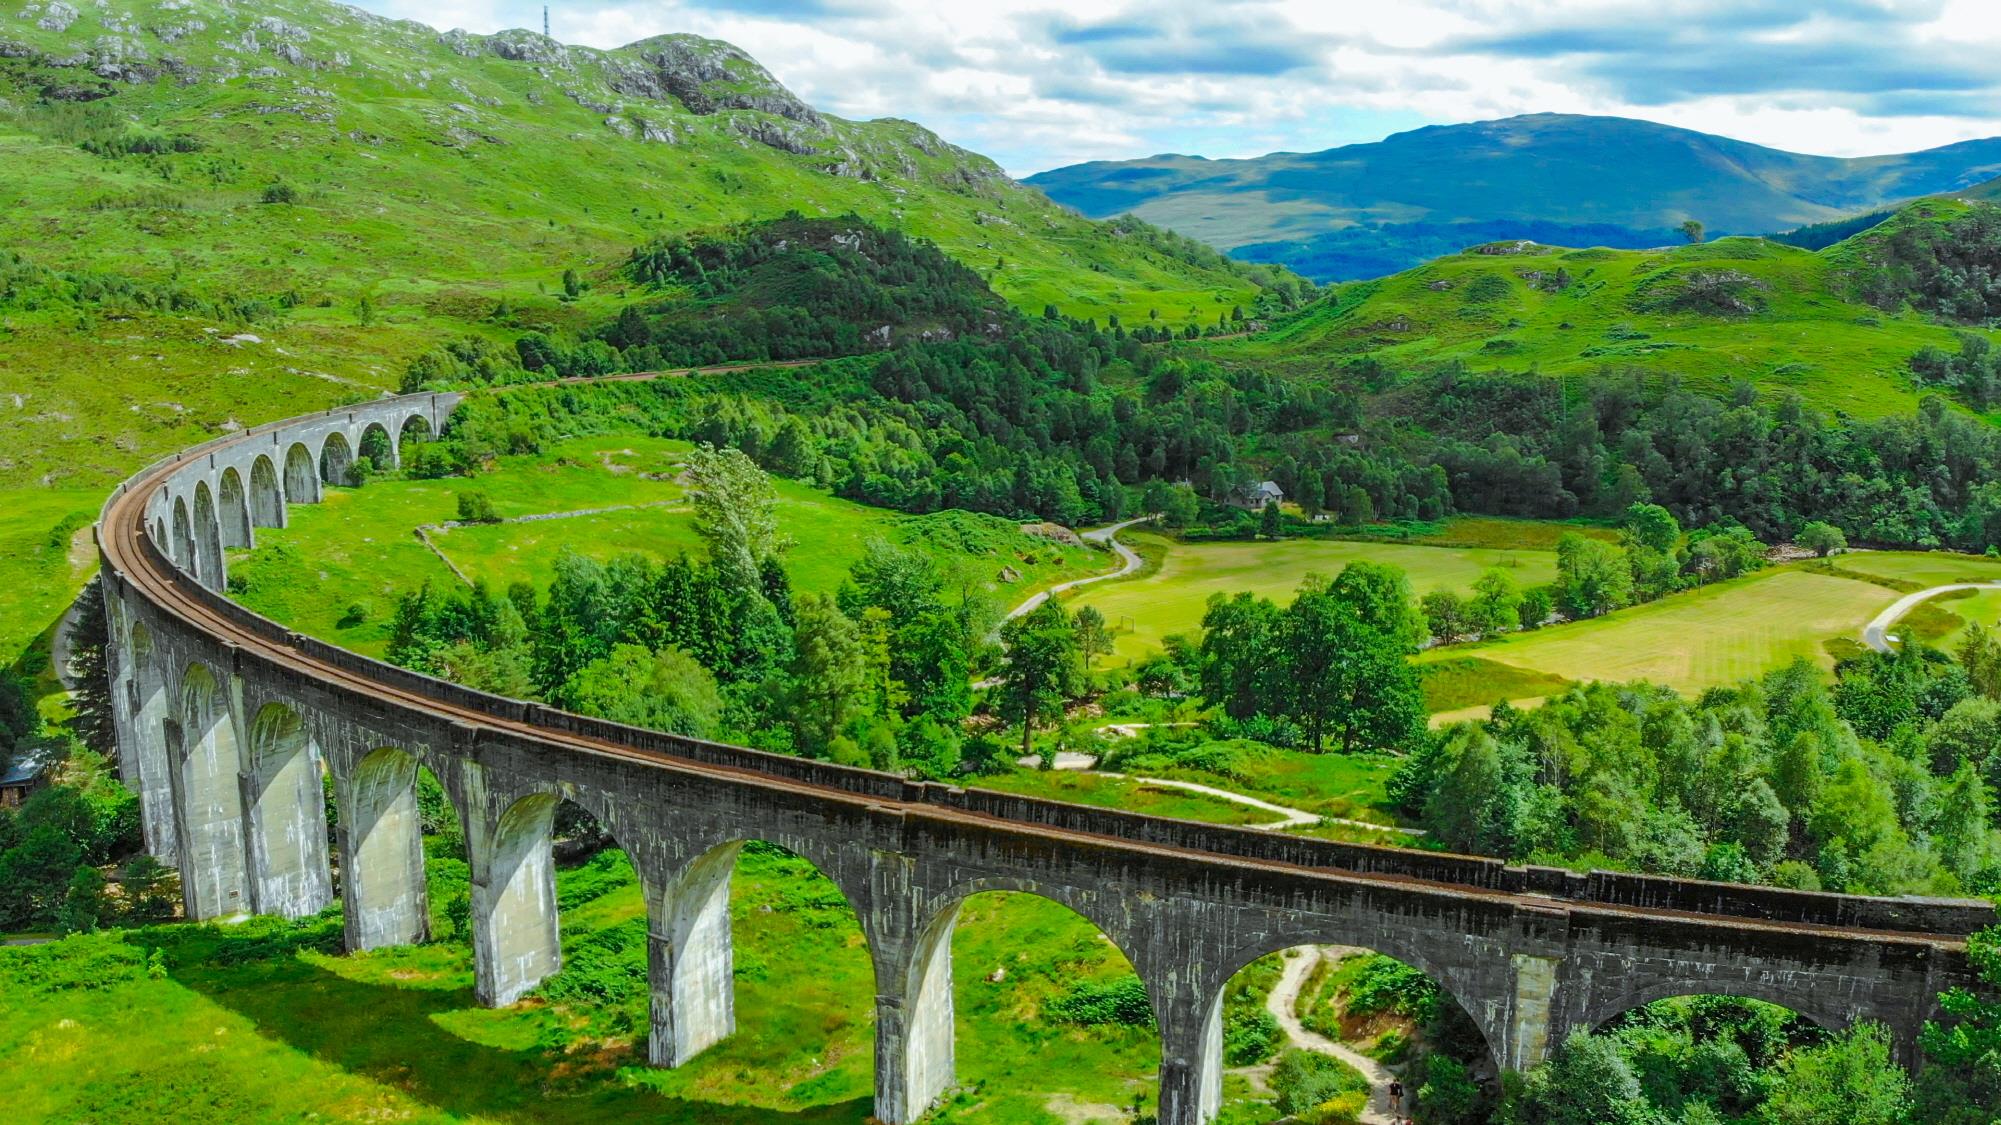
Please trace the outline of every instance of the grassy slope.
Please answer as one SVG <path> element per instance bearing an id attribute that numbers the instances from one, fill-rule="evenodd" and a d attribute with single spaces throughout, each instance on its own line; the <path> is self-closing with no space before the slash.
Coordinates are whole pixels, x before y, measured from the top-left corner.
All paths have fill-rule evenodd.
<path id="1" fill-rule="evenodd" d="M 1734 239 L 1652 251 L 1579 250 L 1534 246 L 1509 254 L 1460 253 L 1384 279 L 1343 286 L 1264 337 L 1209 345 L 1217 355 L 1262 360 L 1306 372 L 1336 357 L 1374 353 L 1395 367 L 1457 359 L 1478 370 L 1535 371 L 1565 377 L 1628 369 L 1677 378 L 1688 387 L 1720 394 L 1742 379 L 1767 392 L 1795 392 L 1820 409 L 1869 418 L 1911 410 L 1918 398 L 1905 363 L 1924 344 L 1954 349 L 1953 330 L 1910 312 L 1887 313 L 1849 299 L 1846 278 L 1856 248 L 1846 242 L 1815 254 L 1758 239 Z M 1658 309 L 1652 298 L 1678 278 L 1698 271 L 1733 271 L 1756 280 L 1763 310 L 1729 317 Z M 1537 289 L 1523 273 L 1553 274 L 1564 269 L 1574 281 L 1560 292 Z"/>
<path id="2" fill-rule="evenodd" d="M 799 859 L 746 853 L 732 886 L 739 1033 L 676 1071 L 644 1066 L 645 1013 L 644 988 L 614 1004 L 526 1002 L 497 1011 L 475 1005 L 468 950 L 448 943 L 349 956 L 249 953 L 249 942 L 275 922 L 174 932 L 166 976 L 49 994 L 12 987 L 0 1028 L 0 1093 L 19 1120 L 238 1122 L 350 1121 L 594 1123 L 642 1119 L 770 1125 L 785 1121 L 861 1123 L 867 1115 L 872 1063 L 871 969 L 857 921 L 834 887 Z M 969 900 L 953 942 L 961 1081 L 980 1092 L 943 1112 L 942 1120 L 1052 1124 L 1051 1100 L 1125 1106 L 1150 1080 L 1158 1055 L 1151 1032 L 1064 1027 L 1040 1020 L 1043 1005 L 1078 982 L 1121 976 L 1130 967 L 1087 921 L 1029 895 L 988 894 Z M 565 949 L 630 935 L 645 911 L 638 885 L 629 880 L 563 913 Z M 18 954 L 0 951 L 0 977 L 14 978 Z"/>
<path id="3" fill-rule="evenodd" d="M 1409 574 L 1416 594 L 1447 587 L 1465 592 L 1488 567 L 1503 567 L 1522 586 L 1546 583 L 1554 578 L 1554 555 L 1551 551 L 1419 546 L 1405 544 L 1332 540 L 1293 540 L 1274 543 L 1179 543 L 1146 533 L 1129 533 L 1133 543 L 1163 551 L 1160 564 L 1137 578 L 1088 587 L 1078 592 L 1071 604 L 1096 606 L 1119 632 L 1113 654 L 1128 661 L 1157 648 L 1165 635 L 1197 633 L 1207 599 L 1216 592 L 1228 595 L 1245 590 L 1287 602 L 1303 578 L 1313 573 L 1332 577 L 1348 562 L 1363 559 L 1398 565 Z"/>
<path id="4" fill-rule="evenodd" d="M 326 504 L 295 507 L 289 528 L 261 530 L 256 550 L 234 556 L 231 579 L 241 582 L 240 602 L 259 612 L 359 652 L 381 654 L 397 598 L 427 582 L 446 589 L 459 581 L 414 535 L 414 528 L 454 520 L 461 491 L 484 491 L 504 518 L 631 505 L 623 510 L 565 518 L 432 531 L 433 540 L 462 572 L 499 590 L 518 580 L 545 586 L 557 555 L 567 549 L 602 559 L 637 551 L 663 558 L 703 553 L 676 469 L 687 443 L 629 434 L 565 440 L 536 455 L 504 457 L 496 470 L 470 479 L 375 482 L 360 490 L 329 489 Z M 777 481 L 779 527 L 800 546 L 786 554 L 786 566 L 798 590 L 831 594 L 872 537 L 922 547 L 948 572 L 962 576 L 1009 606 L 1042 584 L 1109 568 L 1106 554 L 1017 533 L 1003 521 L 957 513 L 918 518 L 861 505 L 783 479 Z M 343 627 L 339 622 L 350 606 L 364 606 L 364 620 Z M 1021 577 L 1004 583 L 999 572 L 1010 565 Z"/>
<path id="5" fill-rule="evenodd" d="M 445 338 L 504 330 L 484 319 L 504 298 L 520 324 L 570 329 L 608 317 L 622 295 L 612 270 L 633 245 L 655 234 L 784 213 L 857 214 L 927 237 L 988 275 L 1002 295 L 1037 313 L 1049 302 L 1077 315 L 1208 319 L 1254 295 L 1247 281 L 1108 232 L 1007 181 L 993 164 L 904 121 L 827 122 L 826 133 L 754 108 L 699 115 L 673 101 L 616 93 L 606 82 L 619 70 L 644 73 L 637 53 L 569 50 L 532 35 L 508 40 L 554 56 L 546 63 L 501 58 L 487 39 L 449 37 L 318 0 L 274 0 L 251 9 L 202 0 L 111 9 L 87 6 L 66 30 L 41 27 L 34 4 L 0 11 L 1 42 L 0 65 L 0 245 L 42 266 L 182 284 L 201 297 L 297 298 L 292 310 L 252 325 L 110 305 L 0 301 L 0 566 L 18 562 L 14 521 L 47 507 L 42 490 L 103 490 L 152 457 L 246 425 L 372 395 L 395 384 L 409 358 Z M 86 88 L 110 96 L 92 106 L 97 134 L 191 135 L 202 152 L 100 157 L 74 144 L 79 110 L 37 104 L 45 86 Z M 12 583 L 0 596 L 0 660 L 11 660 L 80 579 Z M 195 80 L 112 82 L 40 58 L 102 59 L 107 43 L 124 44 L 127 65 L 157 69 L 172 55 Z M 706 89 L 787 102 L 792 97 L 745 57 Z M 628 138 L 605 123 L 610 115 L 673 129 L 673 145 Z M 790 129 L 814 151 L 798 155 L 742 136 L 741 130 Z M 563 270 L 574 267 L 591 287 L 576 303 L 556 299 Z M 296 204 L 262 204 L 265 188 L 281 180 L 298 190 Z M 840 163 L 867 167 L 872 180 L 829 174 Z M 157 32 L 200 26 L 168 42 Z"/>

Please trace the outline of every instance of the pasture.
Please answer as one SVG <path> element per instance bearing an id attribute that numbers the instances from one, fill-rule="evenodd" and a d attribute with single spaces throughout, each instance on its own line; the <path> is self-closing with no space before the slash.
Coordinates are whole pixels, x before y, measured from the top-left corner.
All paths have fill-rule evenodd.
<path id="1" fill-rule="evenodd" d="M 256 611 L 357 651 L 379 656 L 388 642 L 396 600 L 428 582 L 440 589 L 481 580 L 500 590 L 517 581 L 543 588 L 564 550 L 604 560 L 634 551 L 662 558 L 703 553 L 679 475 L 687 443 L 632 434 L 610 434 L 555 443 L 537 454 L 503 457 L 495 469 L 472 477 L 431 480 L 378 480 L 358 489 L 328 488 L 325 503 L 293 507 L 288 528 L 259 530 L 256 549 L 232 554 L 231 584 L 239 601 Z M 1043 585 L 1112 568 L 1114 561 L 1107 553 L 1030 536 L 1005 519 L 962 512 L 911 516 L 843 500 L 798 483 L 774 478 L 778 527 L 794 544 L 783 559 L 796 590 L 831 594 L 873 538 L 926 552 L 954 579 L 1008 607 Z M 447 526 L 456 520 L 460 493 L 485 492 L 503 523 Z"/>
<path id="2" fill-rule="evenodd" d="M 1831 667 L 1825 643 L 1838 638 L 1858 639 L 1863 625 L 1898 597 L 1895 591 L 1876 584 L 1785 567 L 1675 595 L 1596 618 L 1508 636 L 1495 641 L 1429 651 L 1419 659 L 1428 662 L 1472 656 L 1509 667 L 1569 680 L 1652 681 L 1689 693 L 1759 675 L 1800 657 Z M 1461 705 L 1495 701 L 1462 699 Z"/>
<path id="3" fill-rule="evenodd" d="M 1160 647 L 1169 634 L 1197 634 L 1208 597 L 1247 591 L 1285 603 L 1308 575 L 1333 576 L 1351 561 L 1366 560 L 1391 564 L 1405 571 L 1417 596 L 1439 588 L 1468 592 L 1476 579 L 1489 568 L 1502 568 L 1520 588 L 1548 583 L 1555 577 L 1555 555 L 1550 550 L 1479 547 L 1438 547 L 1393 542 L 1317 539 L 1247 542 L 1183 543 L 1149 532 L 1127 532 L 1126 540 L 1158 563 L 1135 578 L 1087 586 L 1066 600 L 1072 611 L 1086 605 L 1096 607 L 1116 631 L 1114 657 L 1128 662 Z"/>

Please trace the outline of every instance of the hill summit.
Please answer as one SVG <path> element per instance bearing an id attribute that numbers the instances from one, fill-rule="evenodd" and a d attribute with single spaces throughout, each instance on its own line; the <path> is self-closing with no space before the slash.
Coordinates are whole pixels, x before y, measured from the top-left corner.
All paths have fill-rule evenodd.
<path id="1" fill-rule="evenodd" d="M 809 218 L 848 215 L 934 243 L 1020 308 L 1212 325 L 1222 310 L 1256 305 L 1267 281 L 1283 280 L 1288 305 L 1302 292 L 1296 278 L 1230 261 L 1204 245 L 1131 221 L 1091 223 L 1012 181 L 991 161 L 906 120 L 847 121 L 807 104 L 737 46 L 689 35 L 664 35 L 607 51 L 570 45 L 521 29 L 482 36 L 386 19 L 324 0 L 143 0 L 117 5 L 27 0 L 0 13 L 0 239 L 0 415 L 0 486 L 91 487 L 121 478 L 149 454 L 185 446 L 221 431 L 397 386 L 412 357 L 465 333 L 496 338 L 527 328 L 565 334 L 611 316 L 628 283 L 619 270 L 635 247 L 654 239 L 798 213 Z"/>
<path id="2" fill-rule="evenodd" d="M 1309 153 L 1278 153 L 1237 161 L 1175 156 L 1082 164 L 1038 174 L 1027 181 L 1087 215 L 1133 214 L 1255 260 L 1282 262 L 1318 280 L 1378 277 L 1481 242 L 1523 238 L 1551 244 L 1643 248 L 1680 241 L 1680 224 L 1693 218 L 1714 233 L 1765 234 L 1831 220 L 1920 196 L 1959 190 L 2001 174 L 2001 138 L 1971 141 L 1915 153 L 1847 159 L 1793 153 L 1709 134 L 1627 118 L 1537 113 L 1493 121 L 1419 128 L 1376 141 Z"/>

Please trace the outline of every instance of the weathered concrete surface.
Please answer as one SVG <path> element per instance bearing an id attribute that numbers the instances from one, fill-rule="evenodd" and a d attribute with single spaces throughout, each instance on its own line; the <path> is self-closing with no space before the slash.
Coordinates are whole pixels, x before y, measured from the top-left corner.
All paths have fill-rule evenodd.
<path id="1" fill-rule="evenodd" d="M 1040 894 L 1085 916 L 1128 956 L 1148 990 L 1161 1030 L 1160 1121 L 1174 1125 L 1207 1121 L 1220 1105 L 1222 992 L 1232 974 L 1261 955 L 1306 944 L 1373 948 L 1427 972 L 1466 1009 L 1502 1065 L 1531 1066 L 1567 1033 L 1659 996 L 1709 991 L 1768 998 L 1832 1026 L 1865 1017 L 1889 1024 L 1906 1059 L 1940 988 L 1969 981 L 1962 937 L 1995 916 L 1988 903 L 1851 897 L 1508 865 L 1496 860 L 1352 845 L 960 789 L 620 727 L 430 680 L 291 633 L 222 598 L 223 568 L 201 544 L 223 537 L 213 499 L 225 470 L 238 471 L 255 527 L 320 494 L 321 477 L 375 425 L 396 436 L 414 418 L 437 430 L 449 400 L 422 396 L 372 403 L 244 434 L 146 471 L 108 504 L 101 528 L 122 771 L 140 787 L 150 845 L 181 866 L 190 917 L 211 918 L 247 910 L 300 914 L 326 902 L 337 862 L 350 949 L 370 949 L 425 937 L 423 858 L 414 784 L 421 765 L 438 777 L 465 827 L 471 870 L 477 995 L 488 1004 L 509 1004 L 561 968 L 549 833 L 556 805 L 570 799 L 597 817 L 633 860 L 648 901 L 653 1062 L 677 1066 L 735 1030 L 727 892 L 732 859 L 745 840 L 768 840 L 812 861 L 856 909 L 875 969 L 877 1117 L 894 1125 L 915 1120 L 953 1081 L 950 932 L 965 898 L 992 889 Z M 337 856 L 328 856 L 318 795 L 321 770 L 332 775 L 340 809 Z"/>

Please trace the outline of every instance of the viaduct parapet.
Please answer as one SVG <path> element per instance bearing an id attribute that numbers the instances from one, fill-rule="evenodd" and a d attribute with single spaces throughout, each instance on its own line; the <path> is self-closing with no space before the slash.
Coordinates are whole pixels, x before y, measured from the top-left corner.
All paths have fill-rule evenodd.
<path id="1" fill-rule="evenodd" d="M 323 774 L 331 775 L 339 809 L 335 849 L 348 948 L 357 951 L 425 940 L 428 916 L 416 781 L 420 764 L 438 776 L 464 825 L 470 864 L 476 993 L 486 1005 L 510 1005 L 561 967 L 550 829 L 557 804 L 569 799 L 598 818 L 629 856 L 643 883 L 650 929 L 651 1062 L 676 1067 L 735 1030 L 728 884 L 736 852 L 749 840 L 771 841 L 807 858 L 837 884 L 859 916 L 875 972 L 875 1116 L 892 1125 L 915 1121 L 954 1080 L 951 932 L 962 902 L 989 889 L 1041 894 L 1090 919 L 1131 960 L 1153 1003 L 1162 1044 L 1158 1116 L 1165 1125 L 1199 1125 L 1219 1109 L 1222 997 L 1229 977 L 1261 955 L 1308 943 L 1373 948 L 1428 972 L 1473 1018 L 1500 1066 L 1530 1067 L 1567 1034 L 1663 996 L 1711 993 L 1768 999 L 1833 1028 L 1862 1018 L 1887 1023 L 1906 1062 L 1942 988 L 1971 982 L 1963 938 L 1996 916 L 1985 901 L 1847 896 L 1505 864 L 1499 860 L 1355 845 L 1146 816 L 943 785 L 640 730 L 466 689 L 338 649 L 251 613 L 226 598 L 226 548 L 251 546 L 258 529 L 284 526 L 292 505 L 317 502 L 365 446 L 396 459 L 405 443 L 441 431 L 458 395 L 394 397 L 229 435 L 140 471 L 109 500 L 99 521 L 121 773 L 141 796 L 148 850 L 180 869 L 188 916 L 203 920 L 250 912 L 302 917 L 328 906 L 337 891 L 324 827 Z"/>

